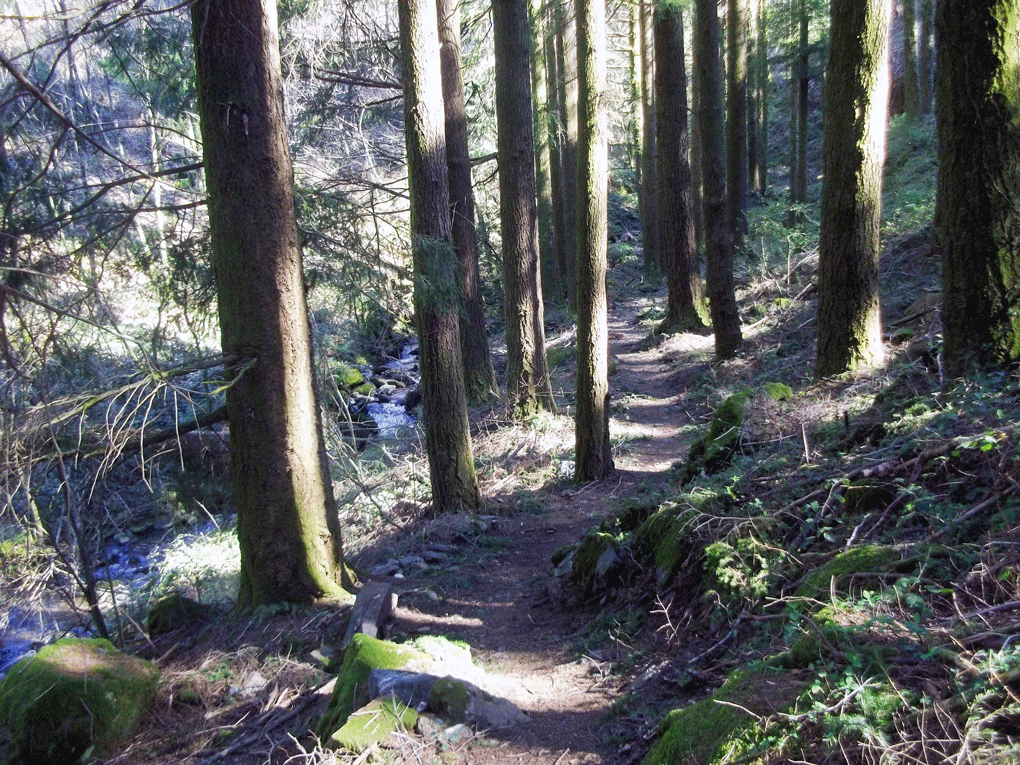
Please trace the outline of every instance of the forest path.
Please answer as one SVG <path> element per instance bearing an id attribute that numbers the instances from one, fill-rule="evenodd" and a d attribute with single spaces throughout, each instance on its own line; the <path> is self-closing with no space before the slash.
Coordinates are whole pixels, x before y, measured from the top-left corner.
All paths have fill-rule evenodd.
<path id="1" fill-rule="evenodd" d="M 606 646 L 607 626 L 588 623 L 592 616 L 563 605 L 547 593 L 552 556 L 556 551 L 581 539 L 588 530 L 599 523 L 620 501 L 652 483 L 669 480 L 669 467 L 686 452 L 679 427 L 688 421 L 669 388 L 673 369 L 663 358 L 663 343 L 649 337 L 649 325 L 640 319 L 649 308 L 663 299 L 662 292 L 618 301 L 611 308 L 609 326 L 613 412 L 610 427 L 614 439 L 617 470 L 610 480 L 581 485 L 558 481 L 534 493 L 528 504 L 537 511 L 498 517 L 485 537 L 490 545 L 478 544 L 475 553 L 434 588 L 439 601 L 416 597 L 413 591 L 402 597 L 396 616 L 403 630 L 444 635 L 469 642 L 478 663 L 507 684 L 493 691 L 515 703 L 531 717 L 532 723 L 509 731 L 491 732 L 462 746 L 455 754 L 457 762 L 476 765 L 515 762 L 553 765 L 618 762 L 618 743 L 608 742 L 599 730 L 605 727 L 605 715 L 620 691 L 621 677 L 610 673 L 613 663 L 627 655 L 626 645 Z"/>

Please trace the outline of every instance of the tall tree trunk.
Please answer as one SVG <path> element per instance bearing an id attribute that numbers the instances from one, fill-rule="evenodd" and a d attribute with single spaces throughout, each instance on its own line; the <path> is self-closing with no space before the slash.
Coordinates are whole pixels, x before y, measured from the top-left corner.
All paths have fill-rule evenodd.
<path id="1" fill-rule="evenodd" d="M 642 127 L 642 165 L 640 210 L 642 233 L 643 267 L 646 278 L 658 272 L 659 252 L 656 239 L 657 234 L 656 179 L 657 162 L 656 126 L 654 92 L 654 60 L 652 38 L 652 0 L 638 0 L 640 4 L 639 13 L 641 60 L 642 69 L 641 80 Z"/>
<path id="2" fill-rule="evenodd" d="M 756 176 L 758 162 L 759 116 L 759 105 L 762 95 L 759 89 L 759 80 L 757 73 L 759 64 L 758 33 L 759 7 L 762 0 L 748 0 L 747 16 L 748 21 L 747 32 L 747 130 L 746 145 L 747 173 L 747 188 L 749 194 L 758 195 Z"/>
<path id="3" fill-rule="evenodd" d="M 797 147 L 798 151 L 797 168 L 797 203 L 803 206 L 807 204 L 808 170 L 809 107 L 810 69 L 809 28 L 809 14 L 806 0 L 800 0 L 798 17 L 799 29 L 797 127 L 798 131 Z"/>
<path id="4" fill-rule="evenodd" d="M 1014 362 L 1020 359 L 1020 74 L 1020 9 L 1016 0 L 943 0 L 937 6 L 935 24 L 936 47 L 941 53 L 936 58 L 936 106 L 939 168 L 936 213 L 937 240 L 943 263 L 943 300 L 944 356 L 946 371 L 953 376 L 962 375 L 982 365 Z"/>
<path id="5" fill-rule="evenodd" d="M 527 0 L 493 0 L 493 14 L 496 66 L 500 73 L 496 80 L 497 135 L 508 366 L 507 377 L 507 397 L 511 412 L 518 417 L 528 416 L 543 407 L 552 408 L 553 402 L 546 362 L 540 271 L 539 267 L 535 164 L 529 60 L 530 43 Z"/>
<path id="6" fill-rule="evenodd" d="M 606 286 L 608 231 L 608 173 L 607 116 L 605 112 L 606 82 L 605 0 L 577 0 L 577 31 L 579 110 L 577 237 L 578 317 L 576 414 L 575 419 L 575 441 L 576 479 L 581 482 L 606 479 L 613 470 L 609 431 L 608 350 L 608 312 Z"/>
<path id="7" fill-rule="evenodd" d="M 696 75 L 697 69 L 697 47 L 694 43 L 692 34 L 692 48 L 691 53 L 692 71 L 690 80 L 691 92 L 691 115 L 689 119 L 692 198 L 695 233 L 695 247 L 696 267 L 700 273 L 700 258 L 705 249 L 705 222 L 703 202 L 703 163 L 699 116 L 702 106 L 699 80 Z"/>
<path id="8" fill-rule="evenodd" d="M 459 262 L 451 244 L 451 229 L 437 15 L 434 0 L 399 0 L 398 7 L 402 56 L 405 130 L 410 200 L 411 247 L 413 260 L 415 316 L 419 338 L 423 418 L 431 479 L 433 508 L 438 512 L 480 508 L 482 504 L 472 457 L 459 336 L 460 290 L 458 283 Z"/>
<path id="9" fill-rule="evenodd" d="M 702 140 L 704 213 L 706 225 L 706 288 L 715 339 L 716 355 L 720 358 L 731 358 L 741 345 L 740 321 L 734 293 L 732 249 L 729 242 L 726 209 L 724 108 L 719 50 L 720 33 L 716 0 L 696 0 L 694 40 L 697 52 L 695 57 L 702 104 L 698 117 Z"/>
<path id="10" fill-rule="evenodd" d="M 934 0 L 919 0 L 920 29 L 918 66 L 919 70 L 919 104 L 920 112 L 926 115 L 932 113 L 933 103 L 933 65 L 932 44 L 933 30 Z"/>
<path id="11" fill-rule="evenodd" d="M 554 244 L 555 238 L 551 184 L 551 164 L 550 141 L 548 126 L 548 82 L 543 43 L 547 12 L 544 8 L 544 0 L 529 0 L 530 53 L 533 115 L 533 129 L 535 141 L 537 206 L 539 241 L 539 260 L 541 272 L 541 283 L 545 285 L 556 284 L 560 279 L 559 266 Z"/>
<path id="12" fill-rule="evenodd" d="M 747 0 L 727 0 L 727 93 L 726 97 L 727 189 L 727 215 L 731 245 L 735 254 L 741 250 L 746 231 L 747 165 Z"/>
<path id="13" fill-rule="evenodd" d="M 655 55 L 655 97 L 657 108 L 658 164 L 658 239 L 662 255 L 662 266 L 668 286 L 667 314 L 656 329 L 657 333 L 685 332 L 702 327 L 707 315 L 700 275 L 697 267 L 689 150 L 686 73 L 684 63 L 682 12 L 679 4 L 661 2 L 655 10 L 654 29 Z"/>
<path id="14" fill-rule="evenodd" d="M 241 556 L 239 609 L 283 601 L 306 603 L 322 595 L 342 596 L 343 565 L 338 516 L 328 468 L 315 385 L 283 101 L 275 3 L 265 0 L 236 0 L 229 4 L 197 0 L 191 7 L 210 224 L 223 352 L 236 359 L 236 374 L 226 395 L 231 437 L 231 468 Z"/>
<path id="15" fill-rule="evenodd" d="M 628 58 L 627 132 L 626 141 L 627 166 L 636 180 L 636 186 L 640 196 L 642 124 L 641 79 L 641 56 L 640 39 L 639 0 L 627 0 Z"/>
<path id="16" fill-rule="evenodd" d="M 771 92 L 770 81 L 770 71 L 766 17 L 766 0 L 758 0 L 757 5 L 758 10 L 755 77 L 757 81 L 756 89 L 759 95 L 757 104 L 758 112 L 758 122 L 757 160 L 753 173 L 752 183 L 762 197 L 767 193 L 768 187 L 769 116 L 769 104 Z"/>
<path id="17" fill-rule="evenodd" d="M 465 391 L 469 402 L 484 403 L 499 394 L 490 354 L 479 275 L 479 260 L 467 125 L 463 90 L 460 42 L 460 14 L 457 0 L 437 0 L 437 11 L 443 96 L 445 111 L 445 130 L 452 240 L 459 259 L 462 302 L 459 325 Z"/>
<path id="18" fill-rule="evenodd" d="M 561 145 L 562 176 L 563 184 L 564 241 L 567 247 L 563 261 L 569 308 L 576 312 L 577 306 L 576 244 L 577 240 L 576 228 L 578 191 L 577 185 L 578 171 L 578 83 L 575 10 L 570 0 L 553 0 L 556 13 L 559 39 L 557 67 L 561 86 L 560 121 L 563 138 Z"/>
<path id="19" fill-rule="evenodd" d="M 798 145 L 800 134 L 798 126 L 799 60 L 799 55 L 791 54 L 787 64 L 789 95 L 789 173 L 788 190 L 789 208 L 788 227 L 793 228 L 803 221 L 798 208 L 798 179 L 800 175 L 798 164 L 800 153 Z M 793 40 L 797 38 L 798 18 L 795 8 L 799 5 L 799 0 L 789 0 L 791 45 Z"/>
<path id="20" fill-rule="evenodd" d="M 560 107 L 563 95 L 562 79 L 558 66 L 559 57 L 557 53 L 559 38 L 556 28 L 556 15 L 548 10 L 544 42 L 547 77 L 547 123 L 537 129 L 547 129 L 549 136 L 550 162 L 550 190 L 552 205 L 554 255 L 558 277 L 554 282 L 543 281 L 543 297 L 546 302 L 552 301 L 558 304 L 565 304 L 568 298 L 567 281 L 567 252 L 573 252 L 573 247 L 567 244 L 566 237 L 567 226 L 563 200 L 565 199 L 562 148 L 565 140 Z"/>
<path id="21" fill-rule="evenodd" d="M 824 109 L 823 174 L 825 180 L 822 193 L 818 293 L 818 340 L 815 373 L 818 379 L 882 362 L 883 355 L 878 284 L 882 178 L 885 144 L 888 89 L 889 0 L 833 0 L 831 4 L 831 43 L 826 80 Z"/>
<path id="22" fill-rule="evenodd" d="M 902 35 L 904 74 L 903 96 L 904 102 L 904 113 L 911 119 L 916 119 L 920 113 L 920 102 L 916 29 L 916 9 L 915 0 L 903 0 L 902 4 L 903 12 L 903 31 Z"/>

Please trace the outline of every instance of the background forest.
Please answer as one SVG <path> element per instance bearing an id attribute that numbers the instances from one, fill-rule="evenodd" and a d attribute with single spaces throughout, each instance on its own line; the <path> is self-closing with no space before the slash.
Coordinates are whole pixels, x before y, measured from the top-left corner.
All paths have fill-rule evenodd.
<path id="1" fill-rule="evenodd" d="M 436 403 L 422 299 L 423 273 L 451 246 L 423 248 L 421 173 L 407 113 L 424 113 L 406 33 L 417 1 L 283 0 L 277 4 L 280 71 L 327 489 L 324 504 L 336 536 L 333 584 L 309 594 L 285 580 L 275 592 L 258 581 L 288 544 L 239 496 L 264 491 L 242 479 L 234 404 L 255 363 L 227 348 L 213 176 L 202 135 L 257 129 L 240 104 L 209 101 L 191 15 L 204 3 L 4 0 L 0 25 L 0 671 L 61 635 L 100 636 L 160 667 L 155 711 L 113 747 L 83 746 L 57 761 L 160 762 L 648 762 L 1016 762 L 1020 754 L 1020 655 L 1014 645 L 1020 610 L 1020 468 L 1015 425 L 1020 398 L 1014 158 L 1020 90 L 1007 75 L 986 100 L 1009 108 L 959 116 L 960 81 L 935 71 L 936 22 L 954 50 L 1015 4 L 853 1 L 605 2 L 554 3 L 462 0 L 456 12 L 467 143 L 470 180 L 480 318 L 471 318 L 464 271 L 454 279 L 453 321 L 484 353 L 462 350 L 460 384 L 440 387 L 466 407 L 467 490 L 437 475 L 437 423 L 458 420 L 453 405 Z M 328 685 L 341 668 L 352 590 L 383 581 L 400 597 L 386 638 L 409 646 L 426 634 L 461 640 L 532 722 L 505 730 L 404 727 L 381 744 L 344 748 L 331 735 Z M 40 761 L 21 735 L 0 681 L 0 763 Z M 856 59 L 846 46 L 856 9 L 887 43 Z M 606 80 L 585 96 L 589 39 L 602 40 Z M 992 191 L 987 213 L 961 167 L 979 168 Z M 844 105 L 871 124 L 867 142 L 837 117 Z M 168 596 L 183 604 L 185 624 L 152 616 Z M 239 205 L 262 210 L 257 189 L 238 187 Z M 456 241 L 456 200 L 453 218 L 431 240 Z M 511 199 L 524 197 L 526 223 L 515 228 Z M 601 133 L 609 176 L 596 176 Z"/>

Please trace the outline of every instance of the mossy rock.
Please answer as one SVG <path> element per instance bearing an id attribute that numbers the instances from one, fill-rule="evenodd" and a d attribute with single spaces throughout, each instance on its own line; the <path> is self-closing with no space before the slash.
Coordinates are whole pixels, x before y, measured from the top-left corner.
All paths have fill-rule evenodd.
<path id="1" fill-rule="evenodd" d="M 327 740 L 344 725 L 351 714 L 368 702 L 367 683 L 369 672 L 374 669 L 389 669 L 415 671 L 426 671 L 431 663 L 425 654 L 412 647 L 400 645 L 370 637 L 364 634 L 356 634 L 346 649 L 331 699 L 316 728 L 316 734 L 323 740 Z"/>
<path id="2" fill-rule="evenodd" d="M 747 392 L 731 394 L 716 411 L 707 433 L 695 441 L 690 448 L 684 470 L 683 482 L 687 483 L 703 471 L 710 474 L 717 472 L 726 466 L 740 446 L 745 407 L 750 398 Z"/>
<path id="3" fill-rule="evenodd" d="M 611 585 L 615 577 L 619 575 L 623 560 L 620 551 L 620 545 L 614 536 L 603 532 L 589 532 L 582 541 L 574 558 L 570 576 L 587 597 L 599 589 Z"/>
<path id="4" fill-rule="evenodd" d="M 711 697 L 670 713 L 660 724 L 661 737 L 643 761 L 643 765 L 677 765 L 684 763 L 711 765 L 725 761 L 739 761 L 749 753 L 742 750 L 739 738 L 757 724 L 759 718 L 789 710 L 807 687 L 807 682 L 794 673 L 774 673 L 763 671 L 742 671 L 734 674 Z"/>
<path id="5" fill-rule="evenodd" d="M 390 697 L 376 699 L 349 715 L 342 727 L 331 735 L 326 744 L 327 748 L 334 750 L 343 749 L 359 754 L 363 752 L 374 744 L 381 744 L 394 733 L 413 730 L 418 719 L 418 712 L 390 695 Z"/>
<path id="6" fill-rule="evenodd" d="M 780 402 L 788 400 L 793 397 L 793 391 L 790 386 L 783 383 L 775 382 L 767 382 L 761 385 L 761 390 L 768 396 L 776 402 Z"/>
<path id="7" fill-rule="evenodd" d="M 191 627 L 206 620 L 212 611 L 211 606 L 197 602 L 178 593 L 173 593 L 157 600 L 150 610 L 147 619 L 147 629 L 150 635 L 161 635 L 183 627 Z"/>
<path id="8" fill-rule="evenodd" d="M 159 669 L 150 662 L 120 652 L 108 640 L 65 638 L 18 662 L 0 683 L 0 729 L 6 728 L 9 737 L 8 754 L 10 762 L 35 762 L 56 765 L 75 763 L 88 752 L 101 756 L 111 753 L 120 741 L 132 733 L 153 702 L 159 677 Z"/>
<path id="9" fill-rule="evenodd" d="M 340 364 L 333 372 L 333 376 L 338 386 L 343 389 L 355 389 L 366 382 L 364 375 L 358 368 L 344 364 Z"/>
<path id="10" fill-rule="evenodd" d="M 818 569 L 811 573 L 797 591 L 796 596 L 800 598 L 819 600 L 827 599 L 835 581 L 836 591 L 844 591 L 851 580 L 857 575 L 869 572 L 886 571 L 902 561 L 901 551 L 891 546 L 866 545 L 841 552 Z"/>

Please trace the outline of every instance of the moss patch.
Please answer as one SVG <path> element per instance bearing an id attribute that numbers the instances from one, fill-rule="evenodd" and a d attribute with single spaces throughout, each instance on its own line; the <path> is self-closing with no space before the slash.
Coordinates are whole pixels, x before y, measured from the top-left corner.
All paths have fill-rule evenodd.
<path id="1" fill-rule="evenodd" d="M 896 548 L 886 546 L 868 545 L 859 547 L 840 553 L 809 575 L 797 591 L 797 597 L 812 599 L 824 599 L 830 591 L 835 579 L 835 588 L 843 591 L 854 576 L 862 573 L 887 570 L 902 559 L 900 553 Z"/>
<path id="2" fill-rule="evenodd" d="M 677 765 L 681 763 L 697 763 L 701 765 L 711 765 L 725 760 L 739 761 L 749 753 L 740 746 L 739 737 L 758 723 L 755 716 L 766 717 L 789 709 L 808 685 L 792 674 L 778 674 L 748 671 L 735 673 L 711 697 L 680 710 L 674 710 L 660 723 L 661 738 L 645 758 L 644 765 Z"/>
<path id="3" fill-rule="evenodd" d="M 56 763 L 74 763 L 91 748 L 98 755 L 110 753 L 117 744 L 134 730 L 154 699 L 160 671 L 154 664 L 119 652 L 109 641 L 65 638 L 18 662 L 0 684 L 0 726 L 6 726 L 10 738 L 9 755 L 12 761 Z"/>
<path id="4" fill-rule="evenodd" d="M 618 552 L 619 545 L 614 536 L 603 532 L 591 532 L 583 539 L 574 558 L 571 575 L 586 597 L 593 594 L 596 590 L 609 584 L 612 576 L 620 566 L 621 558 Z"/>
<path id="5" fill-rule="evenodd" d="M 341 728 L 330 736 L 326 747 L 333 749 L 344 749 L 360 754 L 374 744 L 384 742 L 391 734 L 402 731 L 413 730 L 418 718 L 418 712 L 392 696 L 374 700 L 351 714 Z"/>
<path id="6" fill-rule="evenodd" d="M 174 593 L 159 599 L 152 607 L 147 618 L 147 628 L 150 635 L 162 635 L 182 627 L 192 627 L 208 618 L 212 608 L 182 595 L 178 593 Z"/>
<path id="7" fill-rule="evenodd" d="M 394 669 L 416 671 L 425 671 L 429 664 L 428 657 L 415 649 L 381 640 L 362 634 L 356 634 L 346 650 L 338 675 L 336 685 L 328 706 L 316 728 L 316 734 L 323 740 L 328 739 L 343 726 L 352 712 L 367 703 L 367 680 L 369 672 L 374 669 Z"/>
<path id="8" fill-rule="evenodd" d="M 744 419 L 744 410 L 749 398 L 747 391 L 730 395 L 717 409 L 707 433 L 698 439 L 691 445 L 684 471 L 683 481 L 687 483 L 703 471 L 710 474 L 717 472 L 728 463 L 739 446 Z"/>

